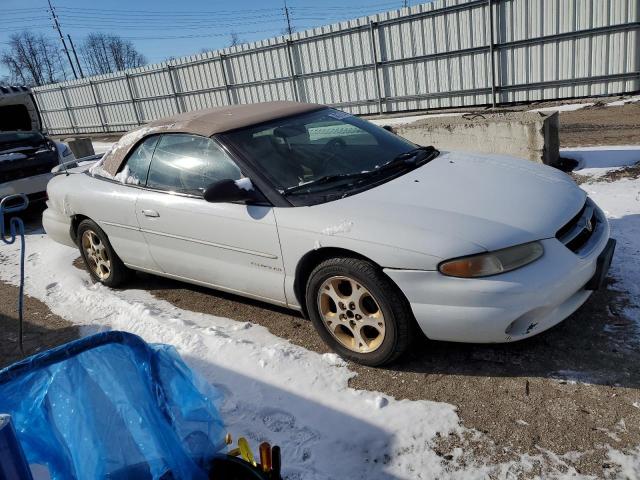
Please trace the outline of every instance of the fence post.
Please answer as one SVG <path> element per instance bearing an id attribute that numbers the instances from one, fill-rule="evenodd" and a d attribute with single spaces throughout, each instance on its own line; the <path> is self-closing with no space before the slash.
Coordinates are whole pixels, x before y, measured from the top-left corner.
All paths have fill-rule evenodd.
<path id="1" fill-rule="evenodd" d="M 383 113 L 383 97 L 381 89 L 381 85 L 379 75 L 379 65 L 376 42 L 375 29 L 377 23 L 370 20 L 369 25 L 371 48 L 372 65 L 374 66 L 375 83 L 378 105 L 378 113 Z"/>
<path id="2" fill-rule="evenodd" d="M 230 87 L 228 83 L 226 72 L 225 62 L 226 56 L 225 54 L 220 54 L 218 58 L 219 58 L 222 76 L 225 90 L 226 91 L 227 101 L 229 105 L 233 105 L 233 103 L 230 91 Z"/>
<path id="3" fill-rule="evenodd" d="M 65 110 L 66 110 L 67 114 L 71 127 L 73 133 L 78 133 L 77 130 L 73 117 L 72 113 L 67 101 L 64 88 L 61 85 L 59 88 L 62 98 Z"/>
<path id="4" fill-rule="evenodd" d="M 493 6 L 493 0 L 488 0 L 489 20 L 488 28 L 489 30 L 489 44 L 490 66 L 490 80 L 491 84 L 492 106 L 494 109 L 496 106 L 496 78 L 495 74 L 494 43 L 494 29 Z"/>
<path id="5" fill-rule="evenodd" d="M 129 74 L 125 72 L 125 78 L 127 86 L 128 91 L 132 105 L 135 117 L 136 117 L 137 125 L 142 125 L 140 115 L 137 108 L 137 103 L 135 98 L 133 94 L 133 90 L 130 81 L 130 76 Z"/>
<path id="6" fill-rule="evenodd" d="M 93 81 L 89 79 L 89 84 L 92 94 L 96 108 L 103 132 L 107 132 L 102 110 L 101 110 L 100 106 Z"/>
<path id="7" fill-rule="evenodd" d="M 173 71 L 174 69 L 171 65 L 167 65 L 167 71 L 169 78 L 171 87 L 175 102 L 176 108 L 177 113 L 182 113 L 183 111 L 180 102 L 173 75 Z"/>
<path id="8" fill-rule="evenodd" d="M 290 76 L 290 79 L 295 100 L 299 102 L 299 95 L 298 88 L 296 80 L 296 75 L 294 69 L 293 59 L 292 57 L 291 46 L 293 42 L 289 37 L 286 41 L 286 46 Z"/>

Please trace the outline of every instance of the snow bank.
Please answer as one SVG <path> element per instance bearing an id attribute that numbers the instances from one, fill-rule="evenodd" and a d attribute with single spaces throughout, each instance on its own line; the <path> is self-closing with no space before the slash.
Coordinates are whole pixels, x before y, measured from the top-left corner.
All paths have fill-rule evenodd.
<path id="1" fill-rule="evenodd" d="M 635 164 L 640 162 L 640 145 L 622 145 L 618 146 L 587 147 L 569 148 L 564 148 L 560 150 L 561 157 L 573 159 L 579 162 L 578 167 L 573 171 L 577 174 L 597 178 L 609 171 Z"/>
<path id="2" fill-rule="evenodd" d="M 583 188 L 605 212 L 610 221 L 612 237 L 616 238 L 618 242 L 612 265 L 611 272 L 618 282 L 615 289 L 622 289 L 628 292 L 631 305 L 627 308 L 625 313 L 636 322 L 638 333 L 636 340 L 640 342 L 640 268 L 638 264 L 640 257 L 640 180 L 623 179 L 615 182 L 598 182 L 581 184 Z"/>

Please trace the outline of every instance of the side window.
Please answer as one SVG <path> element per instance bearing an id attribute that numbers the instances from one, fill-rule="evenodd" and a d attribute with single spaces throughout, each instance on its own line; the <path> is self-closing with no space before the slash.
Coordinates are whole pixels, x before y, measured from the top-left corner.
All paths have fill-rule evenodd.
<path id="1" fill-rule="evenodd" d="M 123 183 L 139 185 L 144 185 L 147 179 L 149 168 L 154 150 L 160 137 L 156 135 L 148 138 L 138 145 L 134 151 L 129 156 L 125 166 L 119 174 Z"/>
<path id="2" fill-rule="evenodd" d="M 184 134 L 168 134 L 161 137 L 156 147 L 151 164 L 147 181 L 147 187 L 163 190 L 197 195 L 201 195 L 208 186 L 216 181 L 227 179 L 237 180 L 242 177 L 241 171 L 216 142 L 208 138 Z"/>

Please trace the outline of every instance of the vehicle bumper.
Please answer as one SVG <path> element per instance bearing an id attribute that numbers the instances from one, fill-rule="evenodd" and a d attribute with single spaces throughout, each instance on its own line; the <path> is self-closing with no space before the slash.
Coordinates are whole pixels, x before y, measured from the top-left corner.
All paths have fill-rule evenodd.
<path id="1" fill-rule="evenodd" d="M 71 247 L 76 248 L 76 245 L 71 235 L 71 218 L 60 213 L 50 208 L 44 210 L 42 218 L 42 223 L 45 231 L 51 239 L 57 242 Z"/>
<path id="2" fill-rule="evenodd" d="M 477 343 L 499 343 L 516 341 L 536 335 L 556 325 L 574 312 L 588 299 L 592 292 L 584 288 L 596 271 L 598 257 L 605 248 L 609 238 L 609 225 L 605 219 L 599 226 L 582 252 L 576 254 L 555 238 L 543 240 L 544 254 L 540 259 L 524 267 L 511 272 L 490 277 L 471 279 L 448 277 L 436 271 L 418 271 L 385 269 L 385 273 L 399 286 L 409 301 L 416 320 L 427 337 L 436 340 Z"/>

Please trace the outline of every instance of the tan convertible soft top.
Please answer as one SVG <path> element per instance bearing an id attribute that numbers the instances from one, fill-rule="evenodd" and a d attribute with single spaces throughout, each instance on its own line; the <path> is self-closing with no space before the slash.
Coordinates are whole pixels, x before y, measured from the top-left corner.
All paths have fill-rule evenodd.
<path id="1" fill-rule="evenodd" d="M 285 101 L 226 106 L 195 111 L 156 120 L 136 129 L 130 131 L 121 138 L 104 157 L 102 164 L 102 169 L 112 176 L 118 172 L 130 149 L 143 138 L 153 134 L 169 132 L 178 133 L 189 133 L 208 137 L 220 133 L 296 114 L 321 109 L 323 105 Z"/>

